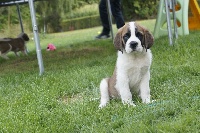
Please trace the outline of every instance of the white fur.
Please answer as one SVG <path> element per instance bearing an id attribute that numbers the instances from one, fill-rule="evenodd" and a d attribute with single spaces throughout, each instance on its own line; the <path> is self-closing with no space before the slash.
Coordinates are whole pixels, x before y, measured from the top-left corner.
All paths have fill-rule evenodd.
<path id="1" fill-rule="evenodd" d="M 149 50 L 139 53 L 135 53 L 127 54 L 125 51 L 123 54 L 120 52 L 118 52 L 117 67 L 117 77 L 116 86 L 115 86 L 121 97 L 123 103 L 133 104 L 132 103 L 132 93 L 130 92 L 139 92 L 139 94 L 142 100 L 142 102 L 147 103 L 151 102 L 150 101 L 150 90 L 149 86 L 150 74 L 149 68 L 150 70 L 151 60 L 152 56 L 150 50 Z"/>
<path id="2" fill-rule="evenodd" d="M 140 97 L 141 97 L 143 103 L 149 103 L 150 101 L 150 89 L 149 85 L 150 75 L 150 68 L 152 59 L 152 55 L 150 49 L 147 49 L 147 51 L 142 47 L 141 42 L 135 35 L 135 26 L 134 22 L 129 23 L 129 24 L 131 31 L 131 36 L 126 43 L 125 48 L 122 53 L 121 51 L 118 51 L 118 55 L 116 65 L 116 83 L 115 87 L 121 99 L 123 104 L 126 104 L 135 106 L 135 105 L 132 100 L 132 92 L 138 92 Z M 109 101 L 108 83 L 108 79 L 103 79 L 100 84 L 101 99 L 99 107 L 101 108 L 106 106 L 106 105 Z M 133 51 L 130 47 L 130 45 L 129 45 L 131 41 L 136 41 L 138 44 L 135 50 Z"/>
<path id="3" fill-rule="evenodd" d="M 109 99 L 108 84 L 108 78 L 106 78 L 102 80 L 100 84 L 101 96 L 102 96 L 101 99 L 101 105 L 100 103 L 99 107 L 103 108 L 102 107 L 106 106 L 107 102 L 108 104 Z"/>

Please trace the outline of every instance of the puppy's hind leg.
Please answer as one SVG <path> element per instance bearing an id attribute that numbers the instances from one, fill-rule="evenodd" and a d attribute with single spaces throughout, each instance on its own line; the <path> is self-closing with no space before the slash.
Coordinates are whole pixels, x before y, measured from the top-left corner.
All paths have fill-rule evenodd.
<path id="1" fill-rule="evenodd" d="M 7 54 L 2 54 L 0 51 L 0 56 L 5 59 L 8 60 L 6 59 L 10 59 L 5 55 Z"/>
<path id="2" fill-rule="evenodd" d="M 102 108 L 106 106 L 106 105 L 109 101 L 110 100 L 108 88 L 108 79 L 110 78 L 106 78 L 102 80 L 100 84 L 100 90 L 101 98 L 99 108 Z"/>
<path id="3" fill-rule="evenodd" d="M 0 50 L 0 56 L 5 59 L 8 60 L 9 59 L 6 54 L 11 51 L 12 47 L 10 44 L 8 44 L 10 48 L 5 52 L 3 54 Z"/>

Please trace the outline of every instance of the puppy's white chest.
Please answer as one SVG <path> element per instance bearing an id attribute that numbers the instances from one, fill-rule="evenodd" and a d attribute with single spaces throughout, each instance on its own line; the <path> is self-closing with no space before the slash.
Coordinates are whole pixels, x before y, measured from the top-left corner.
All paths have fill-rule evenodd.
<path id="1" fill-rule="evenodd" d="M 149 70 L 151 63 L 151 54 L 147 54 L 147 56 L 131 56 L 127 54 L 124 55 L 118 54 L 117 66 L 118 70 L 117 70 L 119 75 L 118 76 L 119 80 L 121 78 L 120 75 L 124 75 L 124 78 L 127 78 L 127 82 L 129 82 L 129 87 L 132 88 L 137 88 L 138 85 L 143 77 L 146 76 L 146 75 Z"/>
<path id="2" fill-rule="evenodd" d="M 128 75 L 129 84 L 130 88 L 132 88 L 137 87 L 141 80 L 145 75 L 148 71 L 149 69 L 149 67 L 148 66 L 144 66 L 142 67 L 134 67 L 128 71 L 127 75 Z"/>

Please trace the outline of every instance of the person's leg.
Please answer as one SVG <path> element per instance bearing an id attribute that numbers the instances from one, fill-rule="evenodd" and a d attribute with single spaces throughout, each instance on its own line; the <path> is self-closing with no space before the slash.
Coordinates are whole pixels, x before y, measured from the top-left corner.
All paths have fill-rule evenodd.
<path id="1" fill-rule="evenodd" d="M 107 9 L 106 0 L 101 0 L 99 6 L 99 11 L 100 17 L 102 24 L 103 28 L 102 33 L 106 35 L 108 35 L 110 31 L 109 23 Z"/>
<path id="2" fill-rule="evenodd" d="M 121 7 L 121 0 L 110 0 L 111 2 L 111 8 L 112 14 L 115 19 L 116 23 L 118 29 L 124 26 L 125 24 L 125 22 L 122 14 Z"/>

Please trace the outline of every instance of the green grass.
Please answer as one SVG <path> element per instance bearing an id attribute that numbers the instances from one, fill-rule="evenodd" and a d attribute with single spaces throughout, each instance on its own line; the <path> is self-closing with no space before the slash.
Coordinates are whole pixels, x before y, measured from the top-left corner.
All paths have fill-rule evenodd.
<path id="1" fill-rule="evenodd" d="M 93 38 L 101 28 L 99 27 L 91 29 L 46 35 L 40 37 L 44 62 L 45 72 L 41 77 L 39 73 L 36 55 L 32 41 L 28 45 L 30 51 L 29 56 L 14 57 L 14 54 L 9 54 L 10 60 L 4 60 L 0 58 L 0 125 L 0 132 L 12 133 L 25 132 L 31 133 L 32 132 L 46 133 L 53 132 L 63 133 L 82 132 L 99 132 L 144 133 L 148 132 L 169 133 L 197 133 L 200 129 L 200 106 L 199 102 L 200 96 L 200 64 L 199 60 L 200 54 L 200 40 L 199 42 L 200 31 L 192 31 L 189 36 L 179 36 L 174 46 L 169 46 L 168 37 L 161 37 L 155 40 L 155 43 L 151 49 L 153 54 L 153 62 L 151 68 L 151 79 L 150 83 L 152 99 L 158 100 L 156 102 L 149 105 L 142 104 L 138 98 L 134 98 L 137 107 L 129 107 L 121 103 L 120 100 L 113 100 L 106 108 L 98 109 L 99 101 L 99 84 L 102 78 L 112 75 L 117 55 L 111 40 L 98 40 L 94 41 Z M 49 52 L 45 51 L 47 43 L 54 43 L 57 47 L 56 52 Z M 149 27 L 152 32 L 155 22 L 153 20 L 139 22 Z"/>

